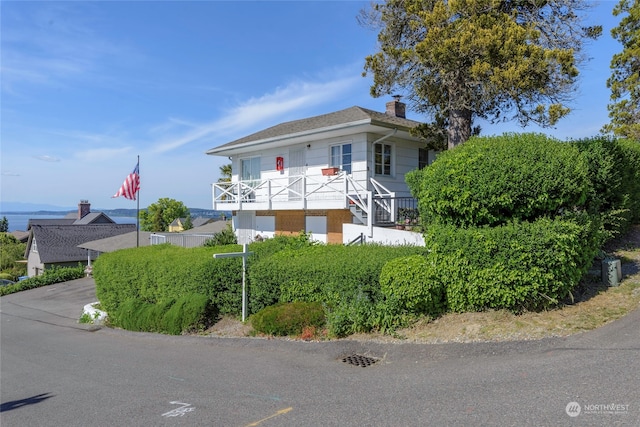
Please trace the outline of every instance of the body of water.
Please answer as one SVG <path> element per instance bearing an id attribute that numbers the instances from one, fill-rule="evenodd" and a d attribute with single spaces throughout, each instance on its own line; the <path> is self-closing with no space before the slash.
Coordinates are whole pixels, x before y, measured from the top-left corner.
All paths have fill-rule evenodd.
<path id="1" fill-rule="evenodd" d="M 65 217 L 66 213 L 58 215 L 46 215 L 24 214 L 0 214 L 0 219 L 5 216 L 8 221 L 8 231 L 26 231 L 29 219 L 61 219 Z M 110 216 L 110 218 L 118 224 L 136 224 L 136 217 L 126 217 Z"/>

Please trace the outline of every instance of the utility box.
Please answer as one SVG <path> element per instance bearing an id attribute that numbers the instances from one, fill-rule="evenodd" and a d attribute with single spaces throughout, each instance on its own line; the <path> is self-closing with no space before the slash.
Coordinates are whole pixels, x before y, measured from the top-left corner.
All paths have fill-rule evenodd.
<path id="1" fill-rule="evenodd" d="M 602 282 L 608 286 L 618 286 L 622 278 L 621 263 L 619 259 L 615 259 L 605 258 L 602 262 Z"/>

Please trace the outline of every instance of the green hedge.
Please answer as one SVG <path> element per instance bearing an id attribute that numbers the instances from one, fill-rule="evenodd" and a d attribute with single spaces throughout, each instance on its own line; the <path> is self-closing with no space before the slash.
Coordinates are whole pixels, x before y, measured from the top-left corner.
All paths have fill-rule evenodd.
<path id="1" fill-rule="evenodd" d="M 20 281 L 12 285 L 4 286 L 0 287 L 0 296 L 35 288 L 82 278 L 85 276 L 85 266 L 79 265 L 76 267 L 55 267 L 45 270 L 43 274 Z"/>
<path id="2" fill-rule="evenodd" d="M 104 310 L 110 313 L 114 311 L 125 301 L 134 299 L 149 303 L 176 299 L 188 294 L 199 294 L 207 296 L 222 313 L 241 313 L 241 289 L 242 263 L 240 258 L 213 259 L 213 253 L 237 252 L 242 250 L 239 245 L 220 246 L 213 248 L 202 247 L 196 248 L 184 248 L 166 244 L 122 250 L 101 255 L 94 264 L 93 274 L 96 282 L 96 293 Z"/>
<path id="3" fill-rule="evenodd" d="M 166 244 L 127 249 L 101 255 L 94 264 L 93 274 L 96 282 L 96 294 L 106 312 L 110 313 L 116 310 L 124 301 L 135 300 L 153 304 L 159 301 L 175 300 L 186 294 L 195 293 L 207 296 L 222 314 L 240 314 L 242 309 L 242 258 L 213 259 L 213 253 L 242 252 L 242 245 L 231 245 L 210 247 L 186 248 Z M 302 234 L 300 236 L 288 237 L 281 236 L 249 245 L 249 251 L 254 254 L 248 258 L 248 266 L 285 249 L 294 249 L 311 246 L 308 235 Z"/>
<path id="4" fill-rule="evenodd" d="M 574 141 L 573 145 L 579 149 L 588 166 L 591 185 L 585 206 L 588 212 L 602 217 L 604 227 L 611 237 L 625 232 L 630 228 L 631 224 L 640 220 L 640 144 L 634 142 L 618 140 L 606 135 Z"/>
<path id="5" fill-rule="evenodd" d="M 419 201 L 419 208 L 423 222 L 436 222 L 458 226 L 496 226 L 515 220 L 533 220 L 542 216 L 556 215 L 564 210 L 572 209 L 585 203 L 589 186 L 588 169 L 585 161 L 575 147 L 540 134 L 506 134 L 501 136 L 471 138 L 461 146 L 440 154 L 437 160 L 427 168 L 409 173 L 406 180 L 413 194 Z"/>
<path id="6" fill-rule="evenodd" d="M 597 252 L 602 239 L 598 221 L 584 214 L 552 219 L 543 218 L 531 223 L 525 222 L 516 222 L 497 227 L 480 227 L 460 228 L 448 225 L 433 225 L 428 228 L 426 242 L 431 251 L 428 256 L 442 257 L 439 264 L 446 295 L 448 309 L 457 312 L 491 309 L 506 309 L 516 312 L 527 310 L 540 310 L 557 305 L 563 298 L 567 297 L 590 266 Z"/>
<path id="7" fill-rule="evenodd" d="M 324 302 L 330 310 L 343 302 L 363 297 L 373 302 L 380 299 L 379 275 L 385 263 L 391 259 L 424 252 L 424 248 L 407 246 L 393 247 L 374 245 L 345 246 L 341 245 L 322 245 L 293 250 L 283 251 L 252 265 L 249 272 L 251 287 L 249 304 L 251 312 L 256 312 L 277 302 L 304 301 Z"/>
<path id="8" fill-rule="evenodd" d="M 624 140 L 619 140 L 618 142 L 622 150 L 623 156 L 624 173 L 622 179 L 623 183 L 622 188 L 623 193 L 629 194 L 629 202 L 628 206 L 631 211 L 631 222 L 636 224 L 640 222 L 640 141 Z"/>
<path id="9" fill-rule="evenodd" d="M 251 323 L 253 328 L 258 332 L 270 335 L 282 336 L 293 335 L 300 335 L 306 327 L 321 328 L 326 322 L 324 309 L 321 303 L 315 302 L 302 302 L 298 301 L 289 303 L 280 303 L 264 308 L 251 317 Z"/>
<path id="10" fill-rule="evenodd" d="M 188 294 L 176 300 L 173 299 L 156 303 L 148 303 L 138 299 L 125 300 L 109 317 L 110 324 L 128 330 L 135 331 L 156 332 L 177 335 L 184 333 L 202 331 L 215 322 L 217 315 L 215 308 L 206 296 L 197 294 Z"/>
<path id="11" fill-rule="evenodd" d="M 419 254 L 407 257 L 394 259 L 385 264 L 380 275 L 381 292 L 385 299 L 391 301 L 396 300 L 394 306 L 403 311 L 416 315 L 425 315 L 436 316 L 444 311 L 446 306 L 444 287 L 440 275 L 440 263 L 436 262 L 436 256 L 426 257 Z"/>

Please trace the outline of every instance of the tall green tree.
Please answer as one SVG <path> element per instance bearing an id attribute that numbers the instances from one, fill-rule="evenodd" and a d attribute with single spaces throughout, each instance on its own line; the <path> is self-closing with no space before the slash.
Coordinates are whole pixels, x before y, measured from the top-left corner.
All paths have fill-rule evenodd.
<path id="1" fill-rule="evenodd" d="M 640 140 L 640 2 L 636 0 L 621 0 L 615 7 L 613 11 L 614 16 L 626 14 L 621 20 L 618 26 L 611 30 L 612 37 L 621 43 L 623 47 L 622 52 L 614 54 L 611 63 L 612 75 L 607 81 L 607 87 L 611 89 L 611 102 L 608 106 L 609 115 L 611 122 L 603 127 L 603 131 L 612 132 L 616 135 L 633 139 Z"/>
<path id="2" fill-rule="evenodd" d="M 390 94 L 401 94 L 407 99 L 410 108 L 433 119 L 418 130 L 421 135 L 452 148 L 467 140 L 472 135 L 474 119 L 481 118 L 493 122 L 516 120 L 523 126 L 530 122 L 549 127 L 570 112 L 568 104 L 575 89 L 579 63 L 584 59 L 580 53 L 585 41 L 600 36 L 601 26 L 583 27 L 581 13 L 589 7 L 587 0 L 389 0 L 360 13 L 360 24 L 378 29 L 379 52 L 367 57 L 363 75 L 373 74 L 372 96 L 377 97 Z"/>
<path id="3" fill-rule="evenodd" d="M 188 209 L 182 202 L 167 198 L 161 198 L 155 203 L 149 205 L 146 211 L 140 211 L 139 217 L 141 230 L 146 231 L 158 232 L 159 231 L 168 231 L 169 226 L 175 219 L 187 217 L 190 214 Z"/>
<path id="4" fill-rule="evenodd" d="M 190 213 L 186 216 L 183 226 L 183 230 L 189 230 L 193 228 L 193 224 L 192 219 Z"/>
<path id="5" fill-rule="evenodd" d="M 26 263 L 18 263 L 15 261 L 23 260 L 26 246 L 26 243 L 19 242 L 13 235 L 3 232 L 0 235 L 0 274 L 4 273 L 10 276 L 12 280 L 15 280 L 18 276 L 26 274 Z"/>
<path id="6" fill-rule="evenodd" d="M 8 219 L 4 215 L 0 221 L 0 232 L 8 232 L 8 225 L 9 227 Z"/>

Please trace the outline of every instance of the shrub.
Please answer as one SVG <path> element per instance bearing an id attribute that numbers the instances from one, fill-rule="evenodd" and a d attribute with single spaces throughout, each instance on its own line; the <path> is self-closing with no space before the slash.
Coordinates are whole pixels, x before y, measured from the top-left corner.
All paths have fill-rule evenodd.
<path id="1" fill-rule="evenodd" d="M 176 300 L 170 300 L 153 304 L 137 299 L 129 299 L 120 304 L 117 310 L 109 317 L 110 324 L 132 331 L 156 332 L 177 335 L 184 333 L 203 330 L 215 322 L 217 314 L 209 299 L 205 295 L 195 294 L 188 294 Z"/>
<path id="2" fill-rule="evenodd" d="M 285 250 L 252 264 L 249 273 L 251 287 L 249 307 L 253 313 L 277 302 L 302 301 L 314 301 L 326 303 L 329 310 L 339 306 L 342 301 L 354 301 L 359 298 L 365 298 L 372 302 L 377 301 L 380 297 L 379 275 L 385 263 L 394 258 L 423 252 L 424 248 L 408 246 L 398 247 L 388 247 L 377 245 L 344 246 L 340 245 L 318 245 L 295 250 Z"/>
<path id="3" fill-rule="evenodd" d="M 588 212 L 594 215 L 600 215 L 603 221 L 603 225 L 609 237 L 613 237 L 628 230 L 631 224 L 639 218 L 638 212 L 640 195 L 640 163 L 640 144 L 632 143 L 627 148 L 627 143 L 605 136 L 584 139 L 572 142 L 580 151 L 588 166 L 590 180 L 591 184 L 585 206 Z M 637 159 L 634 165 L 634 152 Z"/>
<path id="4" fill-rule="evenodd" d="M 183 248 L 166 244 L 127 249 L 101 255 L 94 264 L 93 274 L 96 282 L 96 294 L 107 313 L 115 311 L 122 302 L 131 299 L 138 299 L 148 303 L 177 299 L 186 294 L 191 293 L 206 295 L 222 314 L 237 314 L 241 312 L 242 304 L 242 258 L 229 258 L 213 259 L 213 253 L 238 252 L 243 248 L 237 245 L 191 248 Z M 292 237 L 281 236 L 250 244 L 249 249 L 253 254 L 248 261 L 248 266 L 256 262 L 286 248 L 298 248 L 312 245 L 307 235 L 303 235 Z"/>
<path id="5" fill-rule="evenodd" d="M 199 294 L 189 294 L 180 298 L 171 306 L 162 319 L 162 323 L 167 333 L 177 335 L 181 333 L 198 332 L 206 329 L 216 321 L 217 313 L 209 298 L 207 296 Z"/>
<path id="6" fill-rule="evenodd" d="M 46 270 L 40 275 L 28 278 L 11 285 L 0 287 L 0 296 L 35 288 L 77 279 L 84 277 L 85 273 L 84 272 L 85 267 L 81 264 L 76 267 L 61 267 L 57 266 Z"/>
<path id="7" fill-rule="evenodd" d="M 262 309 L 251 317 L 251 323 L 253 328 L 258 332 L 270 335 L 282 336 L 302 334 L 303 330 L 310 327 L 321 328 L 325 323 L 325 314 L 322 304 L 315 302 L 305 302 L 298 301 L 289 303 L 281 303 Z"/>
<path id="8" fill-rule="evenodd" d="M 237 238 L 231 226 L 231 224 L 227 224 L 226 228 L 219 232 L 214 234 L 213 237 L 204 242 L 204 246 L 210 247 L 211 246 L 220 246 L 237 244 Z"/>
<path id="9" fill-rule="evenodd" d="M 205 247 L 193 248 L 184 248 L 168 245 L 155 245 L 146 247 L 127 249 L 104 254 L 96 260 L 93 272 L 96 284 L 96 294 L 107 313 L 115 311 L 122 302 L 131 299 L 138 299 L 148 303 L 177 299 L 186 294 L 199 294 L 207 296 L 218 308 L 223 313 L 239 313 L 241 309 L 241 293 L 242 263 L 240 258 L 213 259 L 213 253 L 235 252 L 240 250 L 239 245 L 219 246 L 214 249 Z"/>
<path id="10" fill-rule="evenodd" d="M 419 208 L 423 222 L 437 222 L 459 226 L 501 225 L 514 220 L 533 220 L 542 216 L 556 216 L 564 210 L 570 210 L 585 203 L 589 183 L 587 165 L 575 147 L 540 134 L 506 134 L 501 136 L 487 137 L 474 137 L 458 148 L 442 153 L 434 163 L 428 167 L 408 174 L 407 181 L 414 196 L 419 199 Z"/>
<path id="11" fill-rule="evenodd" d="M 517 312 L 524 310 L 541 310 L 555 305 L 569 294 L 590 266 L 600 244 L 599 222 L 585 214 L 551 220 L 544 218 L 532 223 L 516 222 L 497 227 L 482 227 L 458 228 L 448 225 L 431 225 L 427 232 L 427 245 L 432 251 L 428 256 L 443 257 L 438 263 L 445 288 L 448 309 L 456 312 L 490 309 L 505 309 Z"/>
<path id="12" fill-rule="evenodd" d="M 622 179 L 622 192 L 629 195 L 628 204 L 631 214 L 630 222 L 635 223 L 640 223 L 640 141 L 624 140 L 618 140 L 622 152 L 624 171 Z"/>
<path id="13" fill-rule="evenodd" d="M 407 257 L 399 258 L 389 261 L 383 268 L 380 275 L 381 291 L 386 300 L 397 300 L 396 308 L 401 311 L 405 311 L 411 314 L 419 315 L 423 314 L 434 316 L 439 314 L 445 309 L 444 288 L 439 273 L 439 263 L 435 262 L 437 258 L 433 256 L 428 258 L 420 254 Z"/>

